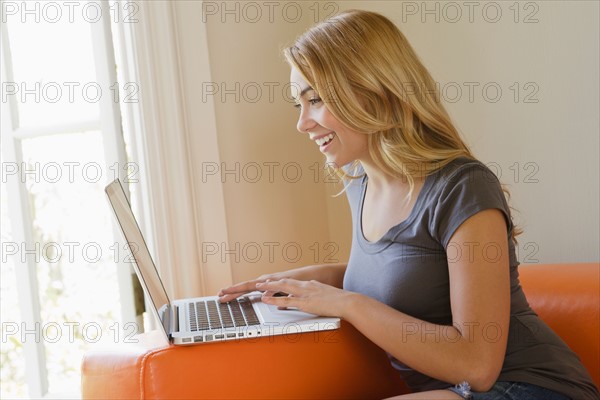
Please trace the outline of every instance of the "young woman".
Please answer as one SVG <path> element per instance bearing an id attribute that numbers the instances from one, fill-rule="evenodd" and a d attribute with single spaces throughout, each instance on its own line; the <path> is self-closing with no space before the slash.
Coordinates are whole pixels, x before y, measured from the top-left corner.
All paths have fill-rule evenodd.
<path id="1" fill-rule="evenodd" d="M 221 290 L 221 301 L 228 301 L 253 290 L 263 291 L 263 302 L 283 307 L 296 307 L 310 313 L 344 318 L 389 354 L 392 363 L 415 393 L 398 398 L 447 399 L 599 399 L 598 391 L 576 355 L 531 311 L 518 280 L 514 227 L 503 189 L 493 173 L 474 157 L 460 137 L 438 97 L 434 81 L 398 28 L 385 17 L 371 12 L 352 10 L 333 17 L 308 30 L 284 53 L 291 68 L 291 81 L 300 115 L 296 128 L 315 143 L 344 180 L 353 218 L 353 241 L 348 264 L 311 266 L 262 277 Z M 278 292 L 288 293 L 287 297 L 272 296 Z"/>

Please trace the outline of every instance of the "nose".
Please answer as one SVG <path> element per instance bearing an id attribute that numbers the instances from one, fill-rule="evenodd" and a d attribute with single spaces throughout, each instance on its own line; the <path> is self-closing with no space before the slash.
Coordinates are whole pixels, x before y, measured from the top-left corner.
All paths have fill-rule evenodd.
<path id="1" fill-rule="evenodd" d="M 310 109 L 307 107 L 303 107 L 300 109 L 300 113 L 297 124 L 297 130 L 301 133 L 306 133 L 315 126 L 317 125 L 310 115 Z"/>

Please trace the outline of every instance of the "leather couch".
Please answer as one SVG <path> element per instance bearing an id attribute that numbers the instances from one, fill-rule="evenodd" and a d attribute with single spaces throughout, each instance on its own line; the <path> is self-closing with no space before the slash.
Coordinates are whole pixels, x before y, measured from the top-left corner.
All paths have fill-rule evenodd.
<path id="1" fill-rule="evenodd" d="M 187 399 L 378 399 L 407 392 L 403 383 L 391 367 L 385 354 L 350 325 L 344 322 L 339 330 L 325 332 L 277 336 L 183 347 L 162 344 L 157 332 L 138 335 L 139 342 L 103 350 L 95 350 L 85 355 L 82 364 L 82 398 L 87 399 Z M 600 264 L 556 264 L 552 265 L 524 265 L 520 267 L 521 282 L 532 308 L 551 326 L 580 357 L 596 384 L 600 386 Z"/>

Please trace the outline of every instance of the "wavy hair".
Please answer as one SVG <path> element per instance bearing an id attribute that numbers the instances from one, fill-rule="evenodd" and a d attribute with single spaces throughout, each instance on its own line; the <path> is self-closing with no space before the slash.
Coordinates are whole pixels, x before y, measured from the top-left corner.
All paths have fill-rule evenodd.
<path id="1" fill-rule="evenodd" d="M 413 193 L 415 179 L 422 178 L 438 170 L 459 157 L 476 159 L 461 137 L 440 100 L 439 91 L 435 82 L 401 31 L 387 18 L 377 13 L 363 10 L 348 10 L 320 22 L 300 36 L 291 47 L 284 49 L 284 55 L 288 63 L 297 70 L 321 97 L 329 111 L 343 124 L 351 129 L 368 135 L 368 149 L 373 162 L 388 175 L 406 178 L 409 185 L 409 196 Z M 340 166 L 333 166 L 336 174 L 343 179 L 356 179 L 357 160 L 350 168 L 355 172 L 350 173 Z M 503 186 L 504 193 L 509 197 L 508 190 Z"/>

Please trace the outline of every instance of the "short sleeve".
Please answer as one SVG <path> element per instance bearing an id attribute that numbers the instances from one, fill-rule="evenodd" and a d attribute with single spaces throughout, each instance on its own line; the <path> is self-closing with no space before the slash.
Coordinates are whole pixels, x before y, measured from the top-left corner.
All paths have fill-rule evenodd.
<path id="1" fill-rule="evenodd" d="M 512 222 L 509 207 L 500 183 L 495 174 L 483 164 L 478 162 L 472 162 L 461 166 L 442 178 L 442 188 L 434 211 L 432 229 L 437 240 L 446 248 L 451 238 L 460 225 L 472 216 L 485 209 L 499 209 L 505 217 L 508 233 L 512 232 Z"/>

